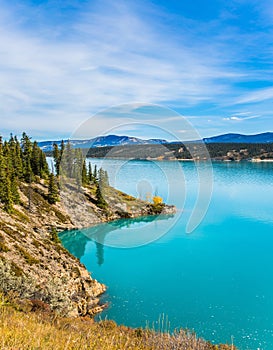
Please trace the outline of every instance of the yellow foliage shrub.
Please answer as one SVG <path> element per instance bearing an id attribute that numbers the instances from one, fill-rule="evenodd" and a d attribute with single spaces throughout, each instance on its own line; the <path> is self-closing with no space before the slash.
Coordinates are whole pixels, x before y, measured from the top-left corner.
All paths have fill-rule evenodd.
<path id="1" fill-rule="evenodd" d="M 162 197 L 158 196 L 154 196 L 153 199 L 153 204 L 156 205 L 164 203 L 163 202 L 163 201 Z"/>

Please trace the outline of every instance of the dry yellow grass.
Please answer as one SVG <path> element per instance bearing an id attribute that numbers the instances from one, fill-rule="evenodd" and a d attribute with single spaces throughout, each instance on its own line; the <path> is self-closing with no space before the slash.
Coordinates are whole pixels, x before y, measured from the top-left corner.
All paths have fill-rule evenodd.
<path id="1" fill-rule="evenodd" d="M 103 350 L 118 349 L 147 349 L 140 345 L 137 336 L 129 335 L 126 329 L 121 329 L 111 322 L 96 323 L 91 320 L 77 319 L 62 319 L 54 320 L 42 314 L 27 313 L 19 312 L 10 307 L 2 307 L 0 309 L 0 348 L 7 350 L 18 350 L 29 349 L 33 350 L 44 349 L 50 350 L 99 349 Z"/>
<path id="2" fill-rule="evenodd" d="M 42 313 L 26 313 L 15 310 L 14 308 L 2 301 L 0 308 L 0 349 L 7 350 L 76 350 L 93 350 L 163 350 L 167 349 L 178 350 L 231 350 L 232 347 L 225 345 L 216 346 L 195 337 L 195 335 L 182 331 L 173 336 L 165 333 L 157 333 L 153 331 L 138 329 L 133 329 L 123 326 L 118 326 L 112 321 L 95 322 L 88 318 L 67 319 L 54 317 L 50 314 Z"/>

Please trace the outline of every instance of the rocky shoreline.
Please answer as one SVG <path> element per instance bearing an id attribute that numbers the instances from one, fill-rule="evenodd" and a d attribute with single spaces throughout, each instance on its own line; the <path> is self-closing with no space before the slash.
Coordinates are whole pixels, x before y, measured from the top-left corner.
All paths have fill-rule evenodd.
<path id="1" fill-rule="evenodd" d="M 63 196 L 61 201 L 53 205 L 48 203 L 47 198 L 48 186 L 42 179 L 39 183 L 34 183 L 30 186 L 24 183 L 20 183 L 20 204 L 16 205 L 13 214 L 8 214 L 0 209 L 0 289 L 16 301 L 23 310 L 30 311 L 38 307 L 48 309 L 60 315 L 72 317 L 94 315 L 101 312 L 106 306 L 100 303 L 100 295 L 105 292 L 106 286 L 91 277 L 85 267 L 59 243 L 57 232 L 65 230 L 87 227 L 96 224 L 122 218 L 131 218 L 150 215 L 171 215 L 175 213 L 175 207 L 161 204 L 157 206 L 137 199 L 124 193 L 109 187 L 104 195 L 108 205 L 108 210 L 97 208 L 94 194 L 91 189 L 84 188 L 79 192 L 73 191 Z"/>

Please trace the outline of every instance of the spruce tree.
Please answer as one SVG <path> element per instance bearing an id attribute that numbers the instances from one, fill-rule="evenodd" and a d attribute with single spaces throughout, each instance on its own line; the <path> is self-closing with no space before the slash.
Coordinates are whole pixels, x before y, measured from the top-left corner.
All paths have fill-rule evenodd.
<path id="1" fill-rule="evenodd" d="M 15 139 L 15 158 L 14 167 L 16 175 L 17 175 L 18 179 L 22 179 L 23 177 L 23 156 L 21 146 L 19 141 L 15 135 L 14 141 Z"/>
<path id="2" fill-rule="evenodd" d="M 107 204 L 103 196 L 104 184 L 104 172 L 102 168 L 100 168 L 99 171 L 98 175 L 98 179 L 96 183 L 97 188 L 96 188 L 97 206 L 103 209 L 107 208 L 108 205 Z"/>
<path id="3" fill-rule="evenodd" d="M 21 144 L 22 142 L 22 146 L 23 166 L 23 175 L 24 179 L 27 183 L 31 183 L 33 179 L 33 174 L 31 164 L 32 148 L 32 144 L 30 138 L 27 136 L 25 132 L 22 135 Z"/>
<path id="4" fill-rule="evenodd" d="M 61 157 L 60 159 L 61 153 L 57 144 L 55 142 L 53 145 L 53 153 L 54 163 L 55 167 L 56 175 L 59 176 L 60 170 L 60 165 Z"/>
<path id="5" fill-rule="evenodd" d="M 6 175 L 4 178 L 3 188 L 4 192 L 3 199 L 2 197 L 3 209 L 8 213 L 12 213 L 13 209 L 12 191 L 11 188 L 11 181 L 8 173 Z"/>
<path id="6" fill-rule="evenodd" d="M 34 141 L 32 148 L 31 155 L 30 164 L 31 162 L 31 167 L 33 174 L 40 177 L 41 175 L 40 157 L 40 151 L 41 151 L 36 141 Z"/>
<path id="7" fill-rule="evenodd" d="M 0 168 L 1 176 L 0 174 L 1 182 L 1 201 L 3 205 L 3 209 L 8 213 L 11 213 L 13 209 L 12 191 L 11 188 L 11 175 L 10 160 L 8 156 L 9 155 L 7 151 L 8 149 L 6 143 L 4 143 L 3 151 L 3 155 L 1 158 L 1 170 Z M 4 147 L 5 149 L 5 154 L 4 151 Z"/>
<path id="8" fill-rule="evenodd" d="M 84 159 L 82 167 L 82 186 L 86 186 L 88 183 L 88 177 L 86 165 L 86 161 Z"/>
<path id="9" fill-rule="evenodd" d="M 20 196 L 18 190 L 18 178 L 13 170 L 12 174 L 11 175 L 11 190 L 12 200 L 14 204 L 19 204 L 20 202 Z"/>
<path id="10" fill-rule="evenodd" d="M 79 188 L 82 184 L 83 185 L 82 181 L 83 173 L 83 165 L 84 161 L 83 156 L 81 149 L 76 149 L 72 151 L 74 156 L 72 164 L 72 175 L 71 177 L 76 180 L 76 184 L 77 184 Z"/>
<path id="11" fill-rule="evenodd" d="M 45 153 L 40 149 L 39 150 L 39 158 L 40 174 L 41 178 L 46 179 L 48 178 L 49 174 L 49 167 L 47 162 Z"/>
<path id="12" fill-rule="evenodd" d="M 98 174 L 97 173 L 97 165 L 94 166 L 94 169 L 93 178 L 95 182 L 97 179 Z"/>
<path id="13" fill-rule="evenodd" d="M 60 154 L 60 158 L 62 158 L 65 148 L 65 144 L 64 140 L 61 141 Z"/>
<path id="14" fill-rule="evenodd" d="M 69 178 L 75 177 L 75 171 L 74 164 L 75 152 L 71 145 L 70 141 L 69 140 L 65 146 L 63 141 L 62 144 L 63 149 L 61 149 L 62 153 L 61 166 L 60 170 L 61 174 Z"/>
<path id="15" fill-rule="evenodd" d="M 59 201 L 59 192 L 58 187 L 56 182 L 55 177 L 53 173 L 50 173 L 49 178 L 48 195 L 48 201 L 50 204 L 54 204 Z"/>
<path id="16" fill-rule="evenodd" d="M 88 167 L 88 178 L 89 184 L 92 184 L 93 180 L 92 168 L 91 163 L 92 162 L 89 162 Z"/>
<path id="17" fill-rule="evenodd" d="M 96 190 L 97 204 L 98 207 L 102 209 L 106 209 L 108 205 L 103 196 L 101 190 L 99 183 L 97 183 L 96 188 L 97 186 Z"/>

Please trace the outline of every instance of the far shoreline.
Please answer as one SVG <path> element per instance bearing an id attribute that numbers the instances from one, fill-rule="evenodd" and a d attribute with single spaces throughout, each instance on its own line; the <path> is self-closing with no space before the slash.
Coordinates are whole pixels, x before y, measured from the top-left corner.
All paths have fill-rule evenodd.
<path id="1" fill-rule="evenodd" d="M 173 159 L 166 159 L 148 158 L 138 159 L 140 158 L 135 158 L 115 157 L 86 157 L 86 159 L 107 160 L 113 160 L 134 161 L 146 161 L 167 162 L 173 162 L 177 161 L 182 162 L 192 162 L 207 163 L 209 162 L 214 163 L 218 162 L 220 163 L 224 162 L 231 163 L 239 163 L 243 162 L 254 163 L 273 163 L 273 158 L 263 159 L 243 159 L 239 160 L 219 159 L 212 159 L 214 158 L 208 159 L 189 159 L 185 158 L 181 159 L 177 158 Z"/>

